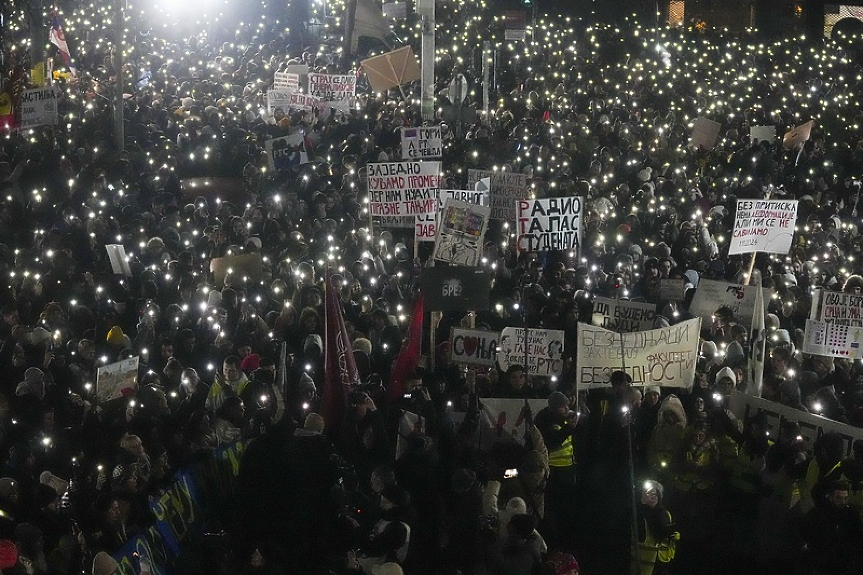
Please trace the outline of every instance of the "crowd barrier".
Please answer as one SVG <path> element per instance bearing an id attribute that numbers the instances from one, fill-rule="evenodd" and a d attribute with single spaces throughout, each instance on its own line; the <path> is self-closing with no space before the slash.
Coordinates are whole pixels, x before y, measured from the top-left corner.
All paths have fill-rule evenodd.
<path id="1" fill-rule="evenodd" d="M 178 573 L 184 544 L 193 537 L 200 536 L 209 528 L 218 528 L 223 525 L 224 515 L 230 507 L 224 504 L 234 494 L 239 465 L 246 443 L 240 441 L 221 447 L 176 472 L 170 486 L 161 496 L 151 499 L 150 506 L 154 519 L 152 524 L 128 540 L 124 546 L 113 555 L 119 566 L 113 575 L 139 575 L 141 559 L 149 562 L 151 575 L 173 575 Z"/>

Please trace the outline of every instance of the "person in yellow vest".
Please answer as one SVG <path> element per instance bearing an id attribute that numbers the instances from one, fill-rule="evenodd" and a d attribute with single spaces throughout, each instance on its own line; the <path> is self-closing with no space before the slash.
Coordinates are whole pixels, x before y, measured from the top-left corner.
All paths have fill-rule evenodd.
<path id="1" fill-rule="evenodd" d="M 575 482 L 576 478 L 574 460 L 573 437 L 579 418 L 578 414 L 570 409 L 570 399 L 563 393 L 556 391 L 551 394 L 548 400 L 548 406 L 537 413 L 534 423 L 540 432 L 548 450 L 549 475 L 546 490 L 546 525 L 543 531 L 550 546 L 559 544 L 561 536 L 565 533 L 572 533 L 574 525 Z"/>
<path id="2" fill-rule="evenodd" d="M 642 486 L 637 520 L 638 528 L 638 542 L 637 555 L 638 571 L 639 575 L 662 575 L 668 573 L 668 566 L 675 556 L 677 542 L 680 538 L 680 533 L 676 531 L 670 512 L 665 507 L 662 502 L 663 486 L 655 481 L 646 481 Z"/>

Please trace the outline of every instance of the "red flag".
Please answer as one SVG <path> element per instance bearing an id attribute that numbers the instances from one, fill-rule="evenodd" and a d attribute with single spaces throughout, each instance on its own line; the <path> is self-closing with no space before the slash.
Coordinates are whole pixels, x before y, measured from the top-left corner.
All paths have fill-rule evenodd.
<path id="1" fill-rule="evenodd" d="M 345 410 L 347 396 L 352 387 L 359 384 L 359 378 L 349 338 L 345 327 L 342 310 L 338 298 L 338 287 L 332 285 L 333 279 L 331 274 L 327 273 L 326 281 L 325 308 L 326 321 L 324 343 L 324 378 L 320 411 L 328 428 L 335 429 L 340 427 Z"/>
<path id="2" fill-rule="evenodd" d="M 415 304 L 407 334 L 402 344 L 399 354 L 394 363 L 388 388 L 388 397 L 393 403 L 405 394 L 404 388 L 407 377 L 414 372 L 418 364 L 421 352 L 424 305 L 424 297 L 422 292 Z"/>

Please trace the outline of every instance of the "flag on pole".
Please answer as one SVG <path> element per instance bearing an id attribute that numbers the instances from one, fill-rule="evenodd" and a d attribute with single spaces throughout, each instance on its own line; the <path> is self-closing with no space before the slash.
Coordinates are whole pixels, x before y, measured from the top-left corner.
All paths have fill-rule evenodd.
<path id="1" fill-rule="evenodd" d="M 73 63 L 59 16 L 55 9 L 52 13 L 52 26 L 49 32 L 49 41 L 57 47 L 65 64 L 69 69 L 74 78 L 77 74 L 77 70 Z"/>
<path id="2" fill-rule="evenodd" d="M 325 298 L 324 375 L 320 410 L 328 429 L 338 430 L 345 412 L 347 396 L 352 387 L 360 383 L 353 352 L 344 322 L 341 306 L 338 297 L 338 288 L 333 285 L 333 276 L 328 272 L 326 277 Z"/>
<path id="3" fill-rule="evenodd" d="M 750 350 L 749 367 L 750 375 L 747 393 L 760 398 L 762 390 L 766 345 L 765 310 L 763 290 L 759 282 L 756 296 L 750 332 Z"/>
<path id="4" fill-rule="evenodd" d="M 388 388 L 388 396 L 391 402 L 395 402 L 405 394 L 405 381 L 415 370 L 418 364 L 421 353 L 423 319 L 424 309 L 424 297 L 421 293 L 415 305 L 406 337 L 403 341 L 399 354 L 394 363 Z"/>

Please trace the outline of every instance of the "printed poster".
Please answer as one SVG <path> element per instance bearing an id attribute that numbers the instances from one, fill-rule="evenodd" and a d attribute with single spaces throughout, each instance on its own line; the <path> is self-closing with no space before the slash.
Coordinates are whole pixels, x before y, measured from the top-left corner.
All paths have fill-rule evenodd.
<path id="1" fill-rule="evenodd" d="M 440 217 L 433 255 L 433 260 L 468 266 L 478 264 L 482 255 L 483 241 L 488 225 L 491 212 L 490 208 L 466 203 L 454 200 L 447 200 Z"/>

